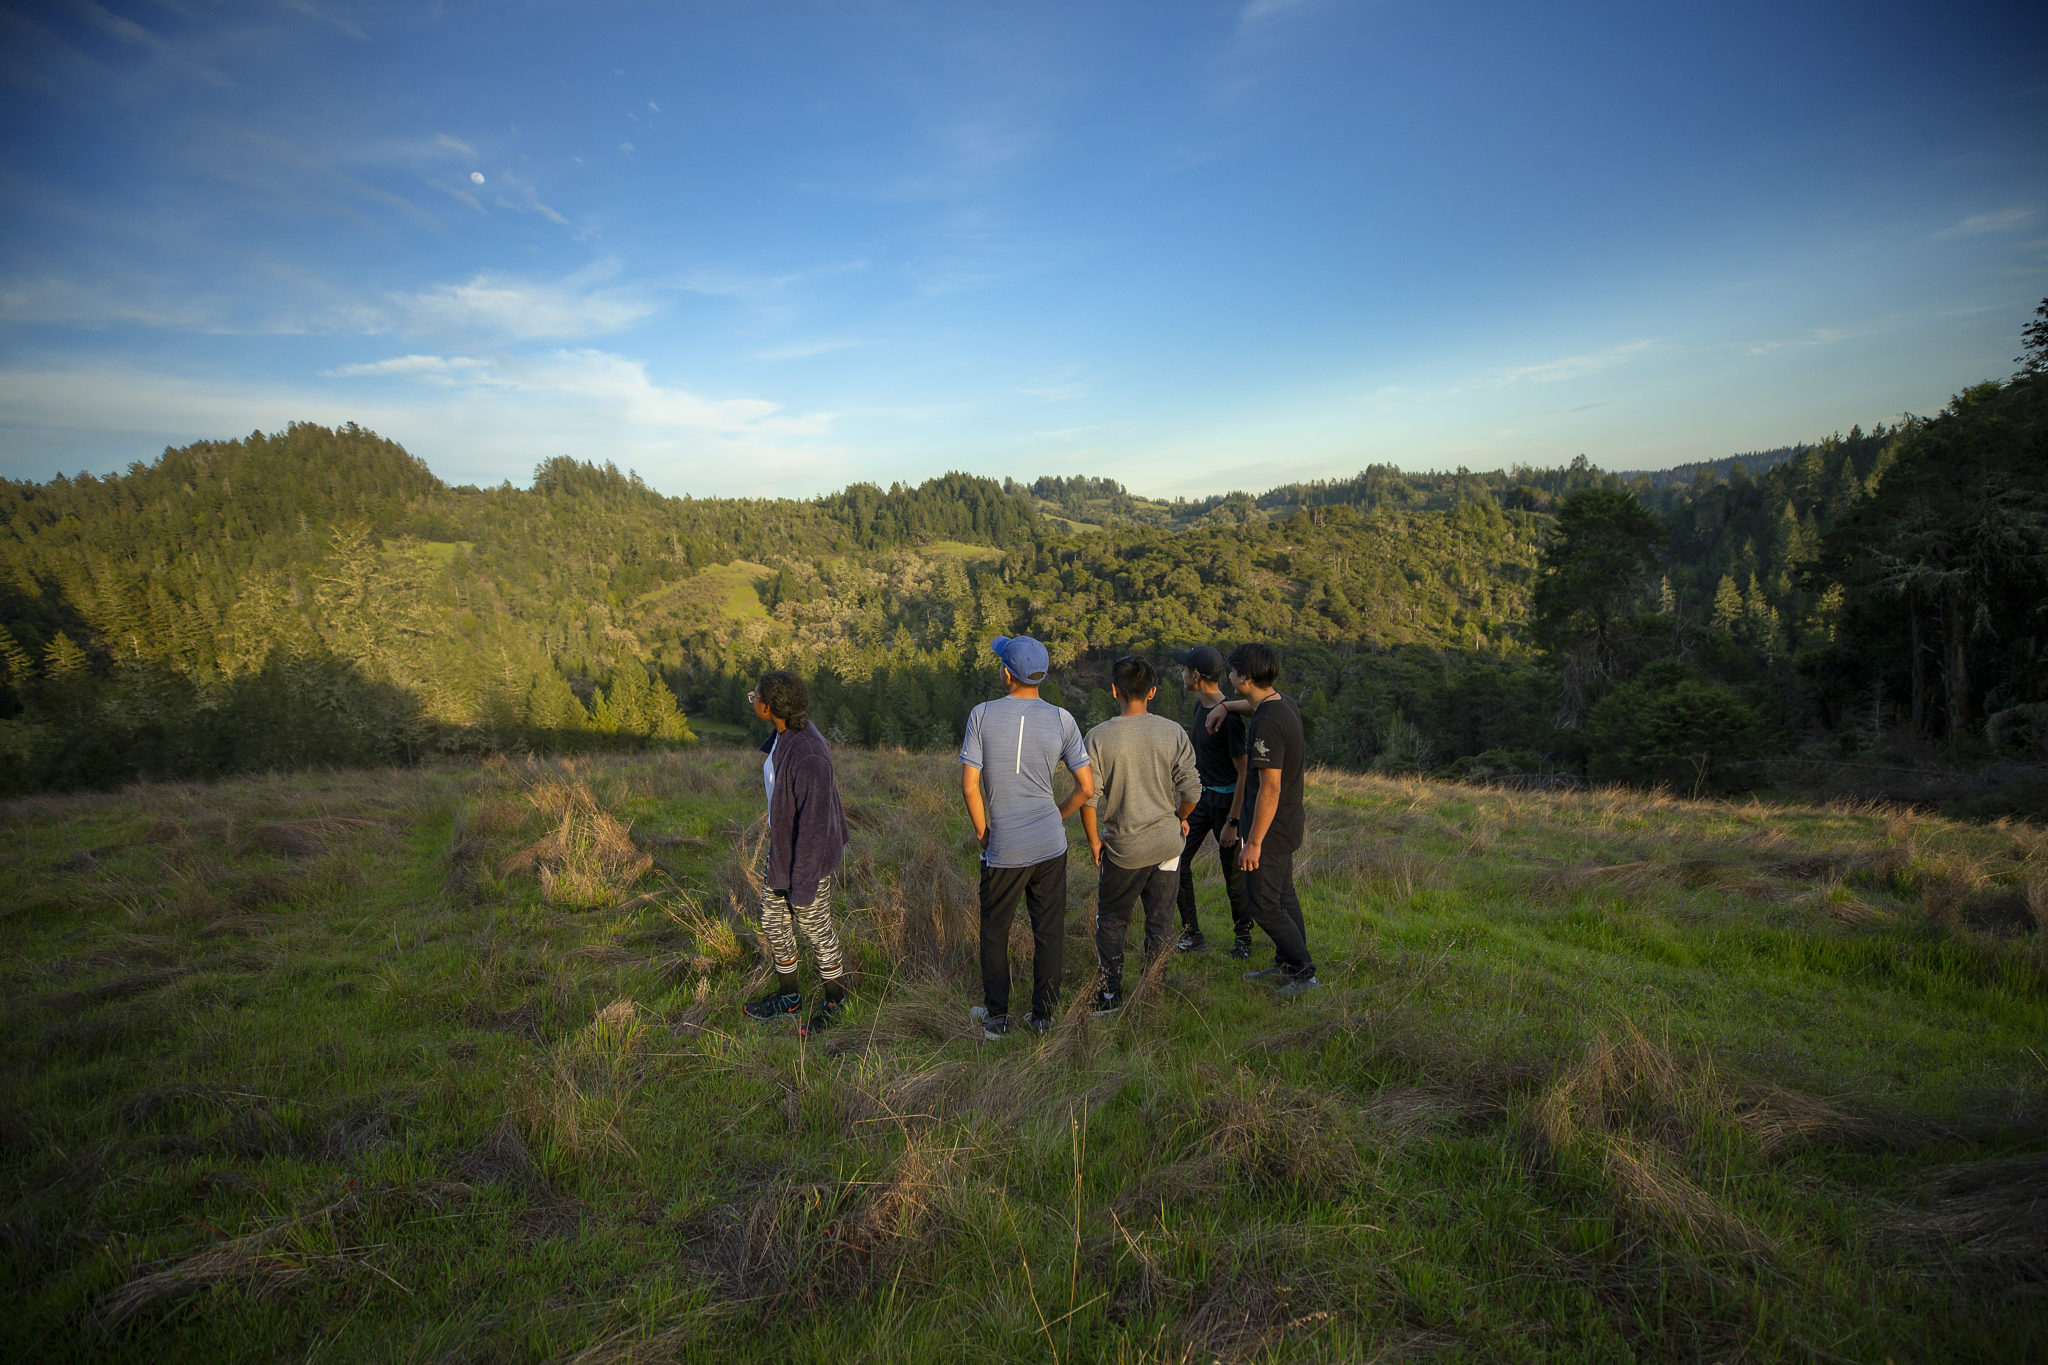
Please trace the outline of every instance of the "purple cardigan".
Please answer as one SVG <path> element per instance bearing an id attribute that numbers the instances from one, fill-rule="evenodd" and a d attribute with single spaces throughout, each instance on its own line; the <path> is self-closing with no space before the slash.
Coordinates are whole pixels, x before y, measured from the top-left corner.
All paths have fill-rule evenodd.
<path id="1" fill-rule="evenodd" d="M 775 768 L 774 794 L 769 807 L 770 852 L 767 879 L 768 888 L 783 893 L 793 905 L 806 906 L 814 902 L 819 882 L 838 868 L 849 833 L 836 785 L 829 746 L 813 723 L 800 730 L 785 730 L 762 745 L 763 753 L 772 751 Z"/>

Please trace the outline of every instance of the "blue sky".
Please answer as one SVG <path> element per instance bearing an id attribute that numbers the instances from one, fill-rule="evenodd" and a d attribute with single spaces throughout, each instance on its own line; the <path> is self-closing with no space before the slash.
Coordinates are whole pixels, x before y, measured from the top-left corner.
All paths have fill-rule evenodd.
<path id="1" fill-rule="evenodd" d="M 2019 329 L 2048 288 L 2048 24 L 2037 7 L 1853 4 L 1569 5 L 1252 0 L 1248 3 L 522 4 L 77 0 L 1 7 L 0 475 L 117 469 L 171 445 L 301 421 L 357 421 L 404 443 L 450 481 L 524 481 L 551 454 L 616 461 L 669 493 L 818 493 L 857 479 L 1093 472 L 1166 496 L 1348 474 L 1372 461 L 1420 469 L 1562 463 L 1581 451 L 1606 468 L 1650 468 L 1780 444 L 1940 405 L 1960 386 L 2010 372 Z"/>

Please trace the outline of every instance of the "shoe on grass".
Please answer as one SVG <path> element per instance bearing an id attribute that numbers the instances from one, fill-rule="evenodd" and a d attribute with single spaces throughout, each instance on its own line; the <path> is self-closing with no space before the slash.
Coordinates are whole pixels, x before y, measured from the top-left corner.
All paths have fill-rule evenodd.
<path id="1" fill-rule="evenodd" d="M 1228 954 L 1232 959 L 1247 960 L 1251 957 L 1252 943 L 1250 937 L 1238 937 L 1234 942 Z"/>
<path id="2" fill-rule="evenodd" d="M 1009 1031 L 1009 1019 L 1007 1015 L 991 1015 L 985 1006 L 974 1006 L 970 1012 L 970 1019 L 981 1027 L 985 1040 L 999 1041 L 1007 1038 Z"/>
<path id="3" fill-rule="evenodd" d="M 844 1018 L 845 1002 L 828 1000 L 820 1003 L 799 1027 L 799 1034 L 806 1037 L 835 1026 Z"/>
<path id="4" fill-rule="evenodd" d="M 1180 935 L 1176 943 L 1176 951 L 1181 952 L 1198 952 L 1207 949 L 1206 939 L 1202 932 L 1196 929 L 1188 929 Z"/>
<path id="5" fill-rule="evenodd" d="M 760 1021 L 768 1021 L 779 1017 L 798 1013 L 802 1006 L 802 997 L 800 992 L 773 991 L 757 1000 L 744 1005 L 744 1012 L 748 1018 Z"/>
<path id="6" fill-rule="evenodd" d="M 1301 994 L 1311 990 L 1320 988 L 1322 984 L 1317 976 L 1311 974 L 1306 976 L 1297 976 L 1278 987 L 1274 994 L 1281 996 L 1292 996 Z"/>
<path id="7" fill-rule="evenodd" d="M 1269 981 L 1276 980 L 1287 975 L 1286 969 L 1277 962 L 1265 968 L 1245 972 L 1242 978 L 1248 981 Z"/>
<path id="8" fill-rule="evenodd" d="M 1099 1017 L 1113 1014 L 1119 1011 L 1123 1002 L 1119 992 L 1105 989 L 1097 992 L 1091 1010 L 1092 1014 Z"/>
<path id="9" fill-rule="evenodd" d="M 1025 1017 L 1024 1024 L 1033 1034 L 1042 1036 L 1048 1031 L 1052 1023 L 1051 1017 L 1040 1015 L 1034 1012 Z"/>

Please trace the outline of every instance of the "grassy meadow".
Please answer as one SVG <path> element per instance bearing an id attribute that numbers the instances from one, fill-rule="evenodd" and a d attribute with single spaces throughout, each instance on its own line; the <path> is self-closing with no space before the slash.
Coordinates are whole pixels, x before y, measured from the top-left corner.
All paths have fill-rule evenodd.
<path id="1" fill-rule="evenodd" d="M 839 908 L 859 976 L 847 1024 L 810 1040 L 739 1014 L 764 977 L 750 927 L 760 835 L 759 758 L 740 748 L 268 778 L 20 800 L 0 809 L 0 921 L 5 927 L 0 1133 L 6 1359 L 793 1361 L 2044 1360 L 2048 1346 L 2048 831 L 1871 808 L 1738 805 L 1622 793 L 1524 793 L 1330 773 L 1312 775 L 1304 902 L 1326 990 L 1280 1003 L 1219 951 L 1172 960 L 1117 1018 L 1091 1019 L 1093 869 L 1074 853 L 1066 1009 L 1048 1037 L 979 1040 L 971 849 L 948 756 L 844 752 L 838 761 L 855 833 Z M 1201 878 L 1211 941 L 1229 934 L 1211 858 Z"/>

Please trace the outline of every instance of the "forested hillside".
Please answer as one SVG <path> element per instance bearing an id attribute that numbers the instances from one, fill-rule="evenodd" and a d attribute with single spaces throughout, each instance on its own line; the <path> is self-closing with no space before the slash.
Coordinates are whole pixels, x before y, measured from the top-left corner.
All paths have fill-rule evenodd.
<path id="1" fill-rule="evenodd" d="M 2040 755 L 2048 738 L 2048 457 L 2042 409 L 2048 381 L 2035 362 L 2011 381 L 1972 388 L 1940 415 L 1767 453 L 1768 468 L 1703 463 L 1687 478 L 1608 475 L 1581 459 L 1562 469 L 1413 474 L 1377 465 L 1351 479 L 1168 504 L 1086 477 L 1006 484 L 956 473 L 914 487 L 857 485 L 814 501 L 668 498 L 613 468 L 557 458 L 536 468 L 530 487 L 448 487 L 396 443 L 361 429 L 310 426 L 175 449 L 117 476 L 0 483 L 0 780 L 11 790 L 304 764 L 403 761 L 438 752 L 684 742 L 698 729 L 750 724 L 744 691 L 762 667 L 790 666 L 815 679 L 814 712 L 841 742 L 943 747 L 996 683 L 987 638 L 1027 630 L 1052 646 L 1055 697 L 1090 721 L 1109 712 L 1105 664 L 1120 651 L 1260 637 L 1280 642 L 1320 760 L 1346 766 L 1483 775 L 1558 773 L 1700 785 L 1755 780 L 1754 759 Z"/>

